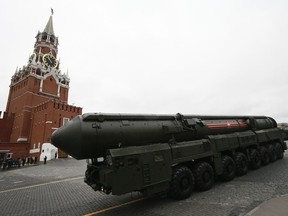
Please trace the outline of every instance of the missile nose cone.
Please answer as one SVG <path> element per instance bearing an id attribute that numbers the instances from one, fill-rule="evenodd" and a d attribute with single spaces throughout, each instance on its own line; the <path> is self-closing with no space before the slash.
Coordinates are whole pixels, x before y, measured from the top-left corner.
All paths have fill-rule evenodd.
<path id="1" fill-rule="evenodd" d="M 51 140 L 53 145 L 57 147 L 67 153 L 73 157 L 77 159 L 81 159 L 81 126 L 80 117 L 78 116 L 68 122 L 64 125 L 56 130 L 52 135 Z"/>

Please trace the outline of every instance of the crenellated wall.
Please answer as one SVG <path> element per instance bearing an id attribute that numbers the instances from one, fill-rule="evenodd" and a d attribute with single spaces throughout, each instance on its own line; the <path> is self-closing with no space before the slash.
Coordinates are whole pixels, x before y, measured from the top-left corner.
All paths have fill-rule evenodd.
<path id="1" fill-rule="evenodd" d="M 65 103 L 54 102 L 53 107 L 54 109 L 58 109 L 63 111 L 74 112 L 78 114 L 79 112 L 79 114 L 82 113 L 82 109 L 81 107 L 77 107 L 72 105 L 64 104 Z"/>

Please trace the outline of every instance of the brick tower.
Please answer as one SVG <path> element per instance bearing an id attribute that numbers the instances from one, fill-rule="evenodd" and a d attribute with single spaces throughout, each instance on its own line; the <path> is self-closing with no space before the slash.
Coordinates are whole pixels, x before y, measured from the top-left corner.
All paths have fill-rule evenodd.
<path id="1" fill-rule="evenodd" d="M 3 117 L 0 121 L 0 128 L 6 128 L 5 131 L 0 133 L 0 150 L 7 149 L 13 151 L 13 156 L 18 157 L 23 156 L 24 152 L 23 147 L 19 156 L 17 150 L 17 146 L 26 145 L 26 156 L 39 158 L 42 151 L 42 145 L 45 143 L 50 143 L 50 138 L 53 131 L 58 128 L 77 115 L 82 114 L 82 108 L 73 106 L 68 104 L 69 83 L 70 79 L 68 73 L 62 73 L 60 69 L 60 63 L 57 56 L 58 50 L 58 37 L 55 36 L 53 26 L 53 13 L 52 13 L 43 32 L 39 32 L 36 36 L 36 40 L 32 54 L 29 58 L 27 65 L 22 68 L 16 70 L 15 74 L 12 76 L 6 109 Z"/>

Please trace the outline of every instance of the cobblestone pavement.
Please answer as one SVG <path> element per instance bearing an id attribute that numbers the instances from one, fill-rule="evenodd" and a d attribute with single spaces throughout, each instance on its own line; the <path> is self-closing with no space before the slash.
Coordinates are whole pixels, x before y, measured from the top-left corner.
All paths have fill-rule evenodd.
<path id="1" fill-rule="evenodd" d="M 195 192 L 190 198 L 180 201 L 175 201 L 168 198 L 159 197 L 147 198 L 137 193 L 128 194 L 121 196 L 105 195 L 94 191 L 82 181 L 86 167 L 85 161 L 78 161 L 74 159 L 60 159 L 48 161 L 46 165 L 42 164 L 23 168 L 16 168 L 9 171 L 0 171 L 0 215 L 90 215 L 113 216 L 118 215 L 125 216 L 129 215 L 166 216 L 172 215 L 183 216 L 191 215 L 196 216 L 200 215 L 211 216 L 243 216 L 263 202 L 281 195 L 288 194 L 288 153 L 286 153 L 284 159 L 277 161 L 257 170 L 250 171 L 247 175 L 235 178 L 232 182 L 217 182 L 211 190 L 203 192 Z"/>

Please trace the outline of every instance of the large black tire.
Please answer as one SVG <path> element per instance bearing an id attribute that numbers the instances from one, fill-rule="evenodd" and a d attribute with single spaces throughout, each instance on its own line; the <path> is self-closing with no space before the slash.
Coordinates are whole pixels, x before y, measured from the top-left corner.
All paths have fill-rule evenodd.
<path id="1" fill-rule="evenodd" d="M 247 157 L 244 153 L 240 152 L 237 152 L 235 156 L 236 172 L 237 175 L 240 176 L 245 175 L 248 171 L 248 161 Z"/>
<path id="2" fill-rule="evenodd" d="M 278 159 L 283 159 L 284 155 L 284 151 L 282 145 L 281 144 L 277 142 L 275 145 L 275 149 L 276 153 Z"/>
<path id="3" fill-rule="evenodd" d="M 276 148 L 275 147 L 273 144 L 269 144 L 267 148 L 269 156 L 270 162 L 273 162 L 277 160 Z"/>
<path id="4" fill-rule="evenodd" d="M 252 169 L 256 169 L 260 168 L 261 164 L 261 156 L 259 151 L 255 149 L 251 149 L 250 152 L 250 165 Z"/>
<path id="5" fill-rule="evenodd" d="M 195 186 L 197 190 L 202 191 L 208 190 L 213 186 L 214 180 L 214 171 L 212 167 L 209 163 L 202 161 L 200 162 L 196 162 L 193 166 L 192 170 L 195 178 Z"/>
<path id="6" fill-rule="evenodd" d="M 188 167 L 184 166 L 179 166 L 181 167 L 175 167 L 173 173 L 172 179 L 170 185 L 169 196 L 175 199 L 179 200 L 187 198 L 191 195 L 194 189 L 195 182 L 194 177 L 192 172 Z"/>
<path id="7" fill-rule="evenodd" d="M 224 155 L 222 159 L 222 162 L 223 172 L 221 176 L 222 180 L 227 181 L 233 180 L 235 176 L 236 170 L 236 166 L 234 161 L 230 156 Z"/>
<path id="8" fill-rule="evenodd" d="M 270 163 L 270 159 L 268 151 L 266 147 L 262 146 L 260 148 L 261 161 L 262 165 L 268 165 Z"/>

